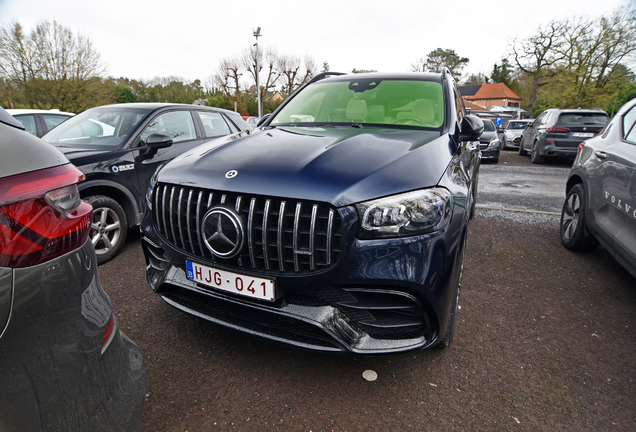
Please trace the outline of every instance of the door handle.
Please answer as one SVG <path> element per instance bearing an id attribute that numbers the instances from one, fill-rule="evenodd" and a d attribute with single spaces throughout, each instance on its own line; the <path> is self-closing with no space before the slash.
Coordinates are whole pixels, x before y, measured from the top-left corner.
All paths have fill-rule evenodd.
<path id="1" fill-rule="evenodd" d="M 607 153 L 601 151 L 597 151 L 594 153 L 597 158 L 602 159 L 607 159 L 608 157 Z"/>

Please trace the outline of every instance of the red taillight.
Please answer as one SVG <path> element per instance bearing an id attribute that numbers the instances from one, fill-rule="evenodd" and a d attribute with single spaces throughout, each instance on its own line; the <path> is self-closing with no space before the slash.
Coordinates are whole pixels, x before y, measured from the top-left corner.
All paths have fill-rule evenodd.
<path id="1" fill-rule="evenodd" d="M 565 127 L 548 127 L 546 130 L 547 133 L 569 133 L 570 131 L 570 129 Z"/>
<path id="2" fill-rule="evenodd" d="M 80 247 L 88 238 L 92 217 L 92 205 L 80 200 L 77 185 L 84 177 L 83 173 L 71 164 L 27 173 L 0 179 L 0 266 L 9 267 L 26 267 L 42 263 Z"/>
<path id="3" fill-rule="evenodd" d="M 578 146 L 577 153 L 578 153 L 582 150 L 585 145 L 585 143 L 580 143 Z"/>

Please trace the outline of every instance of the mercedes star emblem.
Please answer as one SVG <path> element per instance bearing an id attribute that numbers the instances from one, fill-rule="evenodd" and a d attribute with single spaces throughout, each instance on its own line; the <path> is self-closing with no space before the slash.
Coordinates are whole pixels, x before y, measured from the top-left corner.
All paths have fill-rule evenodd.
<path id="1" fill-rule="evenodd" d="M 207 212 L 202 221 L 201 234 L 207 248 L 216 256 L 222 258 L 231 258 L 237 255 L 243 247 L 244 237 L 244 232 L 239 217 L 232 211 L 223 207 L 214 207 Z"/>
<path id="2" fill-rule="evenodd" d="M 225 178 L 230 179 L 231 179 L 237 176 L 238 175 L 238 171 L 236 170 L 230 170 L 225 174 Z"/>

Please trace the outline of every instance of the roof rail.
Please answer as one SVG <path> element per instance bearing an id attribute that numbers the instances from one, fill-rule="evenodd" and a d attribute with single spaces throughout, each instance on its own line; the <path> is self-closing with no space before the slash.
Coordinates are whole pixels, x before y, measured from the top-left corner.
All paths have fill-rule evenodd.
<path id="1" fill-rule="evenodd" d="M 323 79 L 329 76 L 333 76 L 344 75 L 347 73 L 335 72 L 324 72 L 317 75 L 311 79 L 307 84 L 312 83 Z"/>

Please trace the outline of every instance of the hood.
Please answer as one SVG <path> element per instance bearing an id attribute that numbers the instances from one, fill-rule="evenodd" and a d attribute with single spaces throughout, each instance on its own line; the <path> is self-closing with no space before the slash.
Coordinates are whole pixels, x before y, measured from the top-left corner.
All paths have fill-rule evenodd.
<path id="1" fill-rule="evenodd" d="M 498 135 L 497 131 L 483 131 L 483 132 L 479 139 L 481 143 L 485 143 L 489 142 L 493 139 L 498 137 Z"/>
<path id="2" fill-rule="evenodd" d="M 360 128 L 352 127 L 301 128 L 280 127 L 265 129 L 238 139 L 234 137 L 201 146 L 177 158 L 163 168 L 158 175 L 158 181 L 201 188 L 328 202 L 338 207 L 379 197 L 436 185 L 450 162 L 452 144 L 449 137 L 434 131 Z M 224 176 L 233 169 L 239 173 L 229 180 Z"/>

